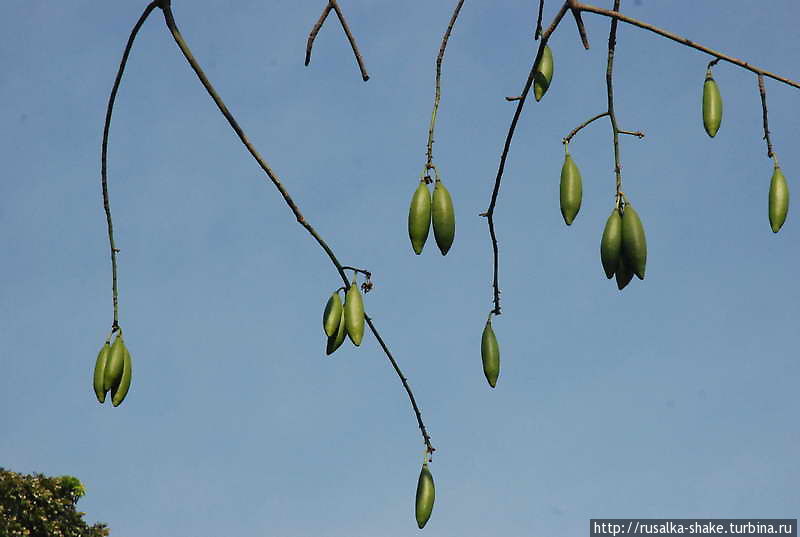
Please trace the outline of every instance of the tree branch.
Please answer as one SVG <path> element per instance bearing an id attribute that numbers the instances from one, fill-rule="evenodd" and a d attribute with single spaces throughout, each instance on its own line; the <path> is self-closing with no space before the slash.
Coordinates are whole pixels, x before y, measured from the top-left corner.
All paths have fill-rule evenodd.
<path id="1" fill-rule="evenodd" d="M 362 78 L 366 82 L 369 78 L 364 62 L 353 35 L 345 18 L 343 13 L 336 0 L 329 0 L 320 17 L 313 27 L 309 35 L 307 42 L 305 60 L 305 65 L 308 66 L 310 62 L 313 45 L 317 35 L 331 10 L 335 12 L 354 53 Z"/>
<path id="2" fill-rule="evenodd" d="M 539 47 L 524 87 L 517 102 L 517 106 L 506 137 L 490 201 L 489 207 L 486 212 L 482 213 L 487 219 L 493 250 L 493 297 L 494 306 L 491 312 L 496 315 L 501 315 L 500 294 L 498 277 L 499 269 L 499 252 L 493 216 L 496 205 L 505 165 L 515 130 L 534 79 L 537 65 L 541 58 L 550 36 L 555 30 L 565 15 L 568 8 L 568 2 L 565 2 L 557 13 L 549 27 L 541 35 Z"/>
<path id="3" fill-rule="evenodd" d="M 608 42 L 608 48 L 606 78 L 607 91 L 608 113 L 611 122 L 615 164 L 614 168 L 616 181 L 616 200 L 619 201 L 622 186 L 620 154 L 619 145 L 619 130 L 614 108 L 613 79 L 613 66 L 616 42 L 616 32 L 618 23 L 618 19 L 614 18 L 611 23 Z M 619 11 L 620 0 L 614 0 L 614 11 Z"/>
<path id="4" fill-rule="evenodd" d="M 199 65 L 177 27 L 170 5 L 170 0 L 160 0 L 159 6 L 163 11 L 166 24 L 174 39 L 187 61 L 218 108 L 245 147 L 278 190 L 300 225 L 303 226 L 325 252 L 335 267 L 346 287 L 350 284 L 343 267 L 332 250 L 313 227 L 306 220 L 282 183 L 279 178 L 257 151 L 212 85 Z M 427 450 L 432 453 L 434 449 L 430 442 L 430 437 L 423 423 L 420 411 L 405 377 L 384 342 L 368 315 L 365 312 L 365 319 L 375 337 L 386 354 L 391 364 L 400 378 L 411 402 Z"/>
<path id="5" fill-rule="evenodd" d="M 775 74 L 723 53 L 722 53 L 678 35 L 641 21 L 632 18 L 622 14 L 615 10 L 608 10 L 590 5 L 577 2 L 575 6 L 577 10 L 598 14 L 615 19 L 652 32 L 725 61 L 757 74 L 765 76 L 796 88 L 800 89 L 800 82 L 795 81 Z"/>
<path id="6" fill-rule="evenodd" d="M 542 20 L 543 16 L 544 0 L 539 0 L 539 4 L 537 21 L 535 33 L 535 40 L 537 40 L 541 37 L 542 29 Z"/>
<path id="7" fill-rule="evenodd" d="M 593 117 L 579 125 L 570 132 L 567 136 L 562 139 L 562 144 L 568 144 L 575 135 L 581 130 L 596 120 L 609 115 L 608 110 Z"/>
<path id="8" fill-rule="evenodd" d="M 427 150 L 427 158 L 425 171 L 432 168 L 432 149 L 434 141 L 434 131 L 441 94 L 440 82 L 441 78 L 441 66 L 449 38 L 457 18 L 465 0 L 458 0 L 446 30 L 443 36 L 436 62 L 435 93 L 435 99 L 428 133 Z"/>
<path id="9" fill-rule="evenodd" d="M 775 159 L 775 157 L 772 146 L 768 124 L 768 112 L 766 100 L 766 93 L 763 75 L 759 74 L 758 77 L 758 84 L 762 107 L 762 111 L 764 135 L 764 139 L 766 140 L 768 157 Z"/>
<path id="10" fill-rule="evenodd" d="M 115 245 L 112 218 L 110 210 L 107 175 L 107 160 L 109 135 L 114 105 L 128 59 L 137 34 L 150 14 L 158 5 L 158 0 L 154 0 L 148 4 L 133 28 L 126 44 L 108 102 L 104 125 L 101 152 L 101 182 L 104 208 L 105 212 L 110 246 L 112 266 L 112 286 L 113 318 L 111 334 L 119 329 L 118 316 L 117 256 L 118 250 Z"/>
<path id="11" fill-rule="evenodd" d="M 570 9 L 572 13 L 575 20 L 578 31 L 581 38 L 582 44 L 587 51 L 590 47 L 584 23 L 583 22 L 580 10 L 576 7 L 577 3 L 576 0 L 569 0 Z"/>

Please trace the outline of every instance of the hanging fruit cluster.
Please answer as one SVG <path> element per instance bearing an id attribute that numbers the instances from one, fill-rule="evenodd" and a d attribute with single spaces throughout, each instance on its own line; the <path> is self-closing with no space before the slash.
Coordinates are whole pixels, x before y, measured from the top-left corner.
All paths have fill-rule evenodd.
<path id="1" fill-rule="evenodd" d="M 647 255 L 646 239 L 644 229 L 638 214 L 630 203 L 622 195 L 620 204 L 613 210 L 606 223 L 602 236 L 600 249 L 602 266 L 608 279 L 616 276 L 617 288 L 621 290 L 632 280 L 634 273 L 640 280 L 644 280 Z"/>
<path id="2" fill-rule="evenodd" d="M 129 391 L 132 375 L 132 362 L 130 353 L 124 343 L 121 329 L 120 328 L 112 345 L 108 338 L 99 352 L 96 361 L 93 377 L 93 386 L 98 402 L 104 403 L 107 392 L 111 392 L 112 406 L 117 407 L 122 403 Z"/>
<path id="3" fill-rule="evenodd" d="M 408 219 L 408 231 L 413 250 L 417 255 L 421 254 L 429 233 L 432 224 L 436 242 L 442 254 L 446 255 L 453 244 L 455 233 L 455 217 L 452 199 L 449 192 L 445 187 L 436 170 L 436 177 L 432 196 L 427 186 L 431 179 L 427 174 L 421 178 L 419 184 L 412 197 Z"/>
<path id="4" fill-rule="evenodd" d="M 330 355 L 341 346 L 346 335 L 354 345 L 360 346 L 364 334 L 365 320 L 363 299 L 354 275 L 352 282 L 346 292 L 344 305 L 338 293 L 345 288 L 335 290 L 327 302 L 323 314 L 323 328 L 327 337 L 326 350 L 326 355 Z"/>

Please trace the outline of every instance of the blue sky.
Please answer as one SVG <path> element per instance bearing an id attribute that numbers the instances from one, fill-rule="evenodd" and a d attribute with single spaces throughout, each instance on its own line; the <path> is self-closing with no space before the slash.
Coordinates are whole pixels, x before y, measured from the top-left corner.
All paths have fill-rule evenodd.
<path id="1" fill-rule="evenodd" d="M 593 123 L 569 145 L 584 180 L 583 208 L 571 228 L 565 227 L 558 208 L 558 177 L 563 158 L 561 139 L 576 125 L 605 109 L 606 18 L 584 15 L 592 48 L 584 52 L 570 17 L 551 38 L 556 74 L 544 100 L 527 104 L 512 147 L 496 213 L 504 313 L 493 322 L 502 353 L 498 389 L 489 390 L 480 368 L 480 335 L 491 304 L 491 248 L 484 218 L 504 137 L 515 106 L 502 98 L 519 93 L 532 61 L 536 2 L 465 3 L 445 57 L 434 158 L 454 199 L 458 225 L 454 247 L 442 258 L 431 237 L 422 256 L 413 256 L 406 230 L 407 209 L 424 162 L 436 53 L 454 3 L 341 1 L 372 77 L 364 84 L 336 19 L 330 18 L 318 36 L 311 65 L 303 67 L 305 40 L 325 2 L 173 1 L 177 22 L 210 78 L 306 215 L 345 264 L 369 268 L 375 285 L 365 304 L 414 389 L 437 450 L 432 467 L 438 498 L 425 533 L 437 537 L 583 535 L 590 517 L 797 517 L 800 433 L 797 392 L 800 300 L 797 207 L 777 236 L 768 229 L 767 195 L 772 168 L 762 137 L 760 102 L 754 75 L 721 62 L 714 71 L 726 106 L 720 132 L 712 141 L 701 128 L 700 101 L 707 56 L 623 24 L 618 35 L 615 92 L 620 128 L 645 131 L 645 139 L 621 139 L 624 189 L 643 219 L 649 246 L 647 277 L 620 293 L 602 274 L 599 239 L 614 198 L 613 157 L 608 121 Z M 4 253 L 0 332 L 0 465 L 16 471 L 78 475 L 89 492 L 78 504 L 88 520 L 108 522 L 114 536 L 401 536 L 417 534 L 412 505 L 423 447 L 407 397 L 372 335 L 325 358 L 320 318 L 326 299 L 341 282 L 329 261 L 294 218 L 208 99 L 155 12 L 140 34 L 116 105 L 109 154 L 111 204 L 119 249 L 120 318 L 135 365 L 131 391 L 121 408 L 98 405 L 91 390 L 91 369 L 112 320 L 110 263 L 99 182 L 99 152 L 105 107 L 123 44 L 145 1 L 109 2 L 8 1 L 0 22 L 0 150 L 0 244 Z M 624 12 L 797 80 L 797 3 L 778 0 L 757 6 L 743 1 L 695 3 L 690 13 L 662 1 L 622 2 Z M 766 80 L 773 142 L 794 198 L 800 173 L 799 90 Z M 546 22 L 558 7 L 547 2 Z"/>

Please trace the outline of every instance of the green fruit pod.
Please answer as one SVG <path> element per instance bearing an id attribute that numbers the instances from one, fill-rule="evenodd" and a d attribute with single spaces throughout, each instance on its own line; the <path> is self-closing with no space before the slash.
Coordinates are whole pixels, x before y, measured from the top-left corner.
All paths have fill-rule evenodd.
<path id="1" fill-rule="evenodd" d="M 342 309 L 340 316 L 340 321 L 336 334 L 327 338 L 326 351 L 326 355 L 330 356 L 334 352 L 341 346 L 347 333 L 344 313 L 344 309 Z"/>
<path id="2" fill-rule="evenodd" d="M 335 336 L 338 331 L 342 314 L 343 307 L 339 295 L 338 291 L 334 291 L 328 301 L 323 314 L 323 329 L 328 337 Z"/>
<path id="3" fill-rule="evenodd" d="M 408 223 L 408 231 L 414 252 L 418 255 L 421 254 L 429 233 L 431 222 L 431 194 L 424 180 L 421 180 L 419 185 L 413 194 L 409 210 Z"/>
<path id="4" fill-rule="evenodd" d="M 123 372 L 125 347 L 121 335 L 117 335 L 116 339 L 111 346 L 104 373 L 103 387 L 106 392 L 119 383 Z"/>
<path id="5" fill-rule="evenodd" d="M 126 347 L 124 351 L 123 369 L 121 377 L 119 382 L 116 386 L 112 387 L 111 393 L 112 397 L 112 406 L 117 407 L 123 402 L 129 390 L 132 377 L 132 362 L 131 355 Z"/>
<path id="6" fill-rule="evenodd" d="M 491 320 L 487 320 L 485 327 L 482 334 L 481 347 L 481 352 L 484 374 L 490 386 L 495 389 L 500 369 L 499 346 L 491 324 Z"/>
<path id="7" fill-rule="evenodd" d="M 455 218 L 453 204 L 450 194 L 441 181 L 437 178 L 432 198 L 432 220 L 435 239 L 442 255 L 446 255 L 451 247 L 454 239 L 455 231 Z"/>
<path id="8" fill-rule="evenodd" d="M 433 479 L 427 463 L 424 463 L 419 476 L 416 492 L 415 511 L 415 515 L 418 526 L 421 530 L 426 525 L 431 515 L 435 498 L 435 489 Z"/>
<path id="9" fill-rule="evenodd" d="M 602 236 L 600 250 L 603 268 L 608 279 L 613 277 L 618 267 L 621 255 L 622 243 L 622 218 L 619 213 L 618 209 L 615 208 L 607 220 Z"/>
<path id="10" fill-rule="evenodd" d="M 623 211 L 622 220 L 622 253 L 625 258 L 625 263 L 639 279 L 644 279 L 647 254 L 647 249 L 645 233 L 640 219 L 637 213 L 629 203 Z"/>
<path id="11" fill-rule="evenodd" d="M 541 58 L 538 64 L 537 64 L 534 76 L 534 96 L 537 102 L 540 101 L 548 89 L 552 80 L 554 67 L 552 52 L 549 46 L 545 45 Z"/>
<path id="12" fill-rule="evenodd" d="M 781 228 L 784 223 L 787 216 L 789 203 L 789 193 L 787 181 L 780 168 L 776 164 L 771 180 L 769 192 L 769 205 L 768 209 L 770 225 L 773 232 L 777 233 Z"/>
<path id="13" fill-rule="evenodd" d="M 93 377 L 93 386 L 97 399 L 101 404 L 104 403 L 107 391 L 104 386 L 104 377 L 107 361 L 111 348 L 110 344 L 107 341 L 102 347 L 97 356 Z"/>
<path id="14" fill-rule="evenodd" d="M 344 309 L 344 314 L 345 326 L 348 336 L 354 345 L 359 346 L 363 338 L 365 322 L 363 300 L 361 294 L 355 281 L 354 280 L 346 294 Z"/>
<path id="15" fill-rule="evenodd" d="M 616 278 L 617 286 L 620 291 L 626 287 L 629 284 L 633 277 L 633 272 L 630 268 L 626 263 L 623 255 L 620 255 L 619 259 L 619 263 L 616 269 L 615 274 Z"/>
<path id="16" fill-rule="evenodd" d="M 709 72 L 704 82 L 702 103 L 703 121 L 705 129 L 708 135 L 713 138 L 718 131 L 721 123 L 723 107 L 722 99 L 717 84 Z"/>
<path id="17" fill-rule="evenodd" d="M 582 182 L 581 175 L 577 166 L 571 156 L 567 153 L 562 167 L 560 181 L 560 206 L 562 215 L 566 224 L 570 226 L 580 209 L 582 200 Z"/>

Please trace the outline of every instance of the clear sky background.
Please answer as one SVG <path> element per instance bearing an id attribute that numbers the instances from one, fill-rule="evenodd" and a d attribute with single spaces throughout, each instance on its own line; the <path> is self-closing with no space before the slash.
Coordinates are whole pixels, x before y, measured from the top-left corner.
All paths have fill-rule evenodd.
<path id="1" fill-rule="evenodd" d="M 647 133 L 621 139 L 624 188 L 643 220 L 649 245 L 647 276 L 620 293 L 601 271 L 598 242 L 614 199 L 613 153 L 606 119 L 582 131 L 569 148 L 584 177 L 583 207 L 572 227 L 565 227 L 557 203 L 563 137 L 577 124 L 606 109 L 605 64 L 609 19 L 584 14 L 592 48 L 584 52 L 570 16 L 551 39 L 556 64 L 552 86 L 541 103 L 528 102 L 514 140 L 496 213 L 504 313 L 493 322 L 502 353 L 498 389 L 490 390 L 481 371 L 480 336 L 491 302 L 491 246 L 484 218 L 505 134 L 515 107 L 502 97 L 519 93 L 533 58 L 536 1 L 466 2 L 446 54 L 434 158 L 454 199 L 458 226 L 452 251 L 442 258 L 431 236 L 422 256 L 414 256 L 406 233 L 407 209 L 424 161 L 437 49 L 455 2 L 341 1 L 372 78 L 364 84 L 337 20 L 331 16 L 318 36 L 310 67 L 303 67 L 305 41 L 325 2 L 174 0 L 173 10 L 185 37 L 227 103 L 312 223 L 345 263 L 370 269 L 375 286 L 365 305 L 413 386 L 433 439 L 437 499 L 426 535 L 459 537 L 584 535 L 591 517 L 798 517 L 799 361 L 800 91 L 766 80 L 774 145 L 794 196 L 785 227 L 777 236 L 769 229 L 766 200 L 773 165 L 766 156 L 756 75 L 720 62 L 715 71 L 725 105 L 721 130 L 713 141 L 703 130 L 699 103 L 708 56 L 624 24 L 619 27 L 615 87 L 620 128 Z M 119 248 L 120 320 L 135 364 L 132 388 L 122 407 L 99 406 L 90 387 L 94 360 L 112 322 L 111 275 L 98 158 L 106 103 L 125 40 L 146 2 L 10 0 L 0 16 L 0 271 L 0 465 L 16 471 L 77 475 L 89 492 L 78 504 L 88 520 L 108 522 L 114 536 L 405 536 L 417 534 L 412 504 L 424 446 L 406 395 L 372 335 L 325 358 L 320 316 L 328 295 L 342 283 L 326 256 L 301 227 L 230 130 L 181 56 L 157 10 L 141 31 L 116 105 L 109 154 L 111 203 Z M 794 79 L 800 79 L 797 2 L 625 2 L 622 11 Z M 559 3 L 548 1 L 544 21 L 550 21 Z"/>

